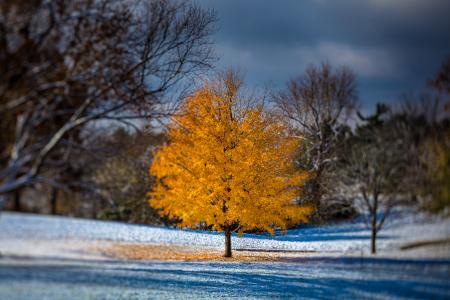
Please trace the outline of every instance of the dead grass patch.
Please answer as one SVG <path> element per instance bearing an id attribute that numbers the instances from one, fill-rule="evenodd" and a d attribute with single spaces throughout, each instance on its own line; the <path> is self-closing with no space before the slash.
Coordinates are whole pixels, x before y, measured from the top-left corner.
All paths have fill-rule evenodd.
<path id="1" fill-rule="evenodd" d="M 238 251 L 233 251 L 233 258 L 227 258 L 223 257 L 223 251 L 215 249 L 202 249 L 186 246 L 162 245 L 139 244 L 125 243 L 114 243 L 95 249 L 105 255 L 118 259 L 129 260 L 172 260 L 195 261 L 274 261 L 286 258 L 286 252 L 283 251 L 275 252 L 260 251 L 239 249 Z"/>

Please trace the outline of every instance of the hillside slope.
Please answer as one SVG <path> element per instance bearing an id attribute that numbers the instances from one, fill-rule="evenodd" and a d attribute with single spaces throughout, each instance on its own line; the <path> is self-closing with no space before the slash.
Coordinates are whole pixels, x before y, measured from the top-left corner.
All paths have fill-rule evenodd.
<path id="1" fill-rule="evenodd" d="M 223 235 L 219 233 L 129 224 L 117 222 L 112 222 L 5 212 L 0 214 L 0 252 L 4 254 L 27 255 L 76 255 L 76 251 L 85 255 L 89 252 L 81 251 L 85 246 L 106 242 L 134 243 L 139 244 L 189 246 L 196 248 L 223 249 Z M 286 234 L 273 237 L 269 235 L 246 234 L 240 238 L 233 236 L 232 247 L 238 250 L 250 250 L 300 252 L 306 252 L 310 255 L 332 256 L 341 255 L 349 255 L 354 256 L 369 255 L 370 232 L 361 220 L 357 219 L 351 222 L 344 222 L 323 226 L 308 226 L 290 231 Z M 450 235 L 450 220 L 403 211 L 395 213 L 386 224 L 378 239 L 379 256 L 388 257 L 450 257 L 449 245 Z M 65 248 L 73 250 L 68 254 Z"/>

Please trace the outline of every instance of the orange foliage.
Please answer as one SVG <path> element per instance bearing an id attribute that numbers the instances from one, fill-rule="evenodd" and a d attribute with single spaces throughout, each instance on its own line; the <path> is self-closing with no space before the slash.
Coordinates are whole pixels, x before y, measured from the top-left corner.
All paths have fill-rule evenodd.
<path id="1" fill-rule="evenodd" d="M 284 230 L 290 225 L 306 221 L 311 209 L 294 203 L 307 176 L 306 172 L 298 170 L 293 163 L 299 147 L 298 138 L 293 137 L 288 126 L 278 121 L 276 117 L 265 112 L 261 105 L 252 105 L 251 101 L 240 93 L 240 81 L 231 73 L 219 80 L 207 83 L 184 101 L 180 111 L 173 119 L 168 128 L 169 143 L 157 151 L 149 172 L 158 179 L 150 196 L 150 206 L 160 210 L 161 215 L 180 218 L 182 227 L 196 227 L 201 222 L 212 225 L 215 230 L 222 231 L 228 230 L 242 232 L 255 229 L 262 230 L 272 233 L 278 228 Z"/>

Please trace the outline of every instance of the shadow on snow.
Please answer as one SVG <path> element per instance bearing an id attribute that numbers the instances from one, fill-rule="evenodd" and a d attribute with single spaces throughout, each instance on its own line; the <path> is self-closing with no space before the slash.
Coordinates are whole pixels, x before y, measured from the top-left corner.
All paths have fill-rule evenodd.
<path id="1" fill-rule="evenodd" d="M 288 296 L 313 297 L 319 299 L 340 297 L 347 298 L 351 296 L 366 297 L 375 296 L 421 298 L 448 298 L 450 294 L 450 261 L 426 260 L 405 260 L 366 258 L 302 258 L 279 263 L 198 262 L 162 262 L 158 261 L 140 262 L 85 262 L 66 260 L 51 260 L 59 263 L 22 263 L 11 262 L 0 264 L 0 285 L 17 282 L 25 285 L 30 282 L 39 282 L 52 285 L 57 284 L 68 284 L 76 287 L 103 286 L 108 294 L 107 286 L 133 289 L 142 289 L 182 293 L 193 293 L 198 292 L 231 296 L 244 296 L 263 297 Z"/>

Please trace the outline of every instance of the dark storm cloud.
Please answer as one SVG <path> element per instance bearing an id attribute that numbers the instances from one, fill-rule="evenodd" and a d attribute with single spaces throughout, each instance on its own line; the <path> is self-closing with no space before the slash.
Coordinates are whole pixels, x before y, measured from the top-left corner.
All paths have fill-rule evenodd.
<path id="1" fill-rule="evenodd" d="M 450 1 L 444 0 L 288 0 L 281 1 L 257 0 L 199 0 L 200 5 L 213 8 L 217 11 L 219 20 L 219 29 L 216 35 L 217 52 L 221 57 L 219 67 L 239 67 L 246 71 L 247 81 L 254 86 L 261 86 L 269 81 L 280 88 L 289 78 L 300 74 L 307 65 L 328 61 L 335 65 L 348 65 L 358 74 L 360 95 L 366 108 L 372 107 L 375 101 L 395 101 L 401 93 L 420 89 L 434 73 L 446 55 L 450 55 Z"/>

